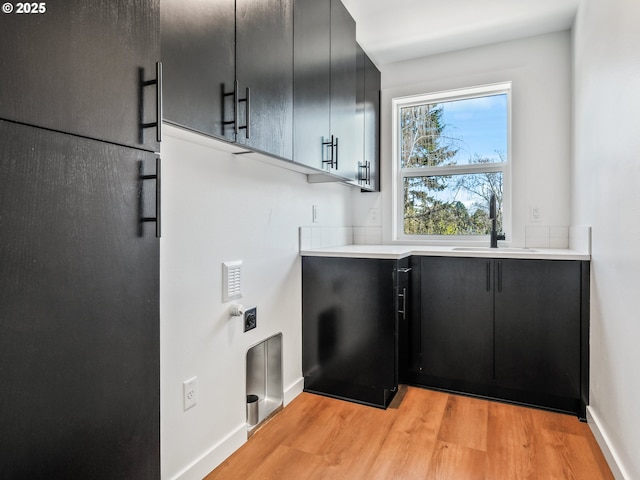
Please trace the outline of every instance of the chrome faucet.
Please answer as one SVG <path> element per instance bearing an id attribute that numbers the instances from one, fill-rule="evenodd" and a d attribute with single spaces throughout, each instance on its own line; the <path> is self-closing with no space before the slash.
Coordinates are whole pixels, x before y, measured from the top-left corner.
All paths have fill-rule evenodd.
<path id="1" fill-rule="evenodd" d="M 490 198 L 489 209 L 489 217 L 491 221 L 490 248 L 496 248 L 499 246 L 497 244 L 498 240 L 505 240 L 505 234 L 503 233 L 497 234 L 497 222 L 496 201 L 496 197 L 493 193 Z"/>

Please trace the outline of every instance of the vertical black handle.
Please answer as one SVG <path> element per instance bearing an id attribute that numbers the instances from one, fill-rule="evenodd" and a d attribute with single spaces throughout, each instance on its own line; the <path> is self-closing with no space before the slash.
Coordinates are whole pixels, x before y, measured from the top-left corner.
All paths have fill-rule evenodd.
<path id="1" fill-rule="evenodd" d="M 336 170 L 339 168 L 338 165 L 338 156 L 339 152 L 338 143 L 338 137 L 336 137 L 335 140 L 335 168 Z"/>
<path id="2" fill-rule="evenodd" d="M 156 222 L 155 220 L 156 228 L 156 237 L 159 238 L 161 237 L 161 158 L 157 156 L 156 161 Z"/>
<path id="3" fill-rule="evenodd" d="M 398 294 L 398 296 L 402 298 L 402 308 L 397 312 L 401 314 L 402 314 L 402 319 L 406 321 L 406 288 L 403 288 L 403 292 L 402 294 Z"/>
<path id="4" fill-rule="evenodd" d="M 486 265 L 486 290 L 488 293 L 491 289 L 491 262 L 487 260 Z"/>
<path id="5" fill-rule="evenodd" d="M 155 180 L 155 194 L 156 192 L 155 205 L 156 213 L 155 217 L 142 217 L 140 222 L 155 222 L 155 236 L 160 239 L 161 235 L 161 157 L 156 157 L 156 173 L 153 175 L 141 175 L 140 180 Z"/>
<path id="6" fill-rule="evenodd" d="M 334 158 L 334 146 L 335 148 L 334 136 L 332 135 L 330 141 L 323 141 L 322 144 L 324 146 L 329 146 L 330 148 L 330 156 L 329 160 L 322 160 L 323 165 L 324 164 L 329 164 L 330 169 L 331 168 L 335 168 L 334 165 L 337 165 Z M 323 154 L 324 156 L 324 151 Z"/>
<path id="7" fill-rule="evenodd" d="M 156 138 L 158 142 L 162 142 L 162 130 L 163 108 L 163 75 L 162 62 L 156 62 L 156 77 L 157 81 L 156 88 L 156 117 L 157 119 Z"/>
<path id="8" fill-rule="evenodd" d="M 248 140 L 250 137 L 250 117 L 251 113 L 250 109 L 251 103 L 250 92 L 250 88 L 248 87 L 246 88 L 245 107 L 245 135 Z"/>
<path id="9" fill-rule="evenodd" d="M 237 137 L 239 130 L 239 102 L 238 89 L 239 87 L 237 79 L 234 83 L 234 89 L 233 93 L 234 97 L 234 121 L 233 119 L 234 127 L 234 132 Z"/>
<path id="10" fill-rule="evenodd" d="M 163 114 L 162 79 L 163 75 L 162 66 L 162 62 L 156 62 L 156 79 L 141 82 L 141 88 L 154 85 L 156 86 L 156 122 L 144 123 L 141 124 L 142 129 L 152 128 L 156 128 L 156 138 L 157 142 L 162 142 L 162 120 Z"/>
<path id="11" fill-rule="evenodd" d="M 499 261 L 498 264 L 498 291 L 501 292 L 502 292 L 502 261 Z"/>
<path id="12" fill-rule="evenodd" d="M 245 93 L 245 98 L 239 98 L 236 92 L 235 103 L 235 130 L 236 136 L 240 130 L 245 130 L 245 138 L 250 139 L 250 88 L 246 86 Z M 239 127 L 239 103 L 244 101 L 245 105 L 245 125 Z M 235 91 L 238 92 L 238 82 L 236 81 L 235 87 Z"/>

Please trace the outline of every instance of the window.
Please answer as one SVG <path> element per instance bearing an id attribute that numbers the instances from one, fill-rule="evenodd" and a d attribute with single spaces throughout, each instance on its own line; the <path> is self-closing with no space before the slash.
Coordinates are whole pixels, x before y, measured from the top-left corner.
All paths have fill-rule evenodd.
<path id="1" fill-rule="evenodd" d="M 504 83 L 434 94 L 393 99 L 394 119 L 394 157 L 396 217 L 394 238 L 398 240 L 432 240 L 457 238 L 467 240 L 474 240 L 490 233 L 489 202 L 492 195 L 496 195 L 498 231 L 504 231 L 507 224 L 505 212 L 508 208 L 505 195 L 508 191 L 509 141 L 510 83 Z"/>

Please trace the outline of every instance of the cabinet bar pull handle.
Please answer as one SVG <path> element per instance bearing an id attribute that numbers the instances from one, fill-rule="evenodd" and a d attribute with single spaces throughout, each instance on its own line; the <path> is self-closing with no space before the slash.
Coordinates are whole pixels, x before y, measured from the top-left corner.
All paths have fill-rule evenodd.
<path id="1" fill-rule="evenodd" d="M 486 290 L 488 293 L 491 289 L 491 262 L 487 260 L 486 265 L 486 274 L 487 272 L 486 281 Z"/>
<path id="2" fill-rule="evenodd" d="M 142 123 L 142 129 L 152 128 L 156 128 L 156 138 L 157 142 L 162 142 L 162 125 L 163 111 L 162 88 L 162 62 L 156 62 L 156 79 L 141 82 L 142 88 L 154 85 L 156 86 L 156 121 L 149 123 Z"/>
<path id="3" fill-rule="evenodd" d="M 335 136 L 331 135 L 331 140 L 329 141 L 323 141 L 322 143 L 323 147 L 325 145 L 330 147 L 330 159 L 328 160 L 323 160 L 322 163 L 325 164 L 329 164 L 330 169 L 331 168 L 336 168 L 333 164 L 337 165 L 337 164 L 334 160 L 334 148 L 335 144 L 334 141 L 334 137 Z"/>
<path id="4" fill-rule="evenodd" d="M 156 227 L 155 232 L 155 236 L 160 239 L 161 235 L 161 158 L 157 156 L 156 161 L 156 173 L 153 175 L 141 175 L 140 178 L 142 180 L 155 180 L 156 184 L 156 197 L 155 201 L 156 215 L 155 217 L 145 217 L 141 218 L 141 222 L 155 222 Z"/>
<path id="5" fill-rule="evenodd" d="M 501 292 L 502 292 L 502 261 L 499 261 L 498 264 L 498 291 Z"/>
<path id="6" fill-rule="evenodd" d="M 223 125 L 229 125 L 234 124 L 234 133 L 237 137 L 238 131 L 238 98 L 237 94 L 238 88 L 238 84 L 237 79 L 234 83 L 233 91 L 229 93 L 224 93 L 224 84 L 222 87 L 223 95 L 223 99 L 229 96 L 233 96 L 233 106 L 234 110 L 233 115 L 233 120 L 227 121 L 222 121 Z M 225 104 L 223 100 L 223 112 Z M 223 115 L 224 118 L 224 112 Z"/>
<path id="7" fill-rule="evenodd" d="M 245 93 L 245 98 L 241 99 L 236 97 L 236 135 L 239 130 L 245 130 L 245 138 L 248 139 L 250 138 L 250 88 L 246 86 Z M 240 101 L 245 103 L 245 125 L 241 126 L 238 125 L 238 110 Z M 236 91 L 237 89 L 237 81 L 236 83 Z"/>
<path id="8" fill-rule="evenodd" d="M 335 140 L 335 168 L 336 170 L 339 168 L 338 165 L 338 155 L 339 151 L 338 146 L 338 137 L 336 137 Z"/>
<path id="9" fill-rule="evenodd" d="M 246 138 L 249 139 L 250 137 L 250 117 L 251 113 L 250 110 L 251 102 L 250 93 L 250 89 L 248 86 L 246 89 L 246 103 L 245 107 L 246 123 L 245 127 L 246 131 Z"/>
<path id="10" fill-rule="evenodd" d="M 402 309 L 397 312 L 401 314 L 402 314 L 403 321 L 404 320 L 406 320 L 406 288 L 403 288 L 403 292 L 402 294 L 398 294 L 398 296 L 402 298 Z"/>

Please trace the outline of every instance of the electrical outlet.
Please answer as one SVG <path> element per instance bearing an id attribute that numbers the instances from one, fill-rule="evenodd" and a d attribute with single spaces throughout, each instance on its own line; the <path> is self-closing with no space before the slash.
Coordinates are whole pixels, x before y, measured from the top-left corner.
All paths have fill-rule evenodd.
<path id="1" fill-rule="evenodd" d="M 197 404 L 197 376 L 183 382 L 183 397 L 184 411 L 188 410 Z"/>
<path id="2" fill-rule="evenodd" d="M 312 223 L 318 223 L 319 219 L 319 209 L 318 205 L 312 205 Z"/>
<path id="3" fill-rule="evenodd" d="M 370 224 L 374 224 L 378 223 L 378 209 L 376 208 L 371 208 L 370 210 L 369 208 L 369 213 L 368 220 Z"/>
<path id="4" fill-rule="evenodd" d="M 244 332 L 246 332 L 257 327 L 257 307 L 253 307 L 245 310 L 244 319 Z"/>
<path id="5" fill-rule="evenodd" d="M 530 209 L 530 222 L 541 222 L 542 218 L 542 214 L 541 209 L 537 206 L 531 206 Z"/>

